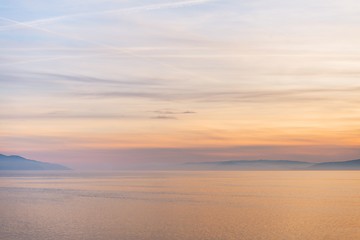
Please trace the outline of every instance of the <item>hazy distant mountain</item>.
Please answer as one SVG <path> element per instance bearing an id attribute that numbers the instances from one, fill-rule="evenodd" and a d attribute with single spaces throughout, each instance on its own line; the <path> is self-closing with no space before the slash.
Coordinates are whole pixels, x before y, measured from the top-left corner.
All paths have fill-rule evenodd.
<path id="1" fill-rule="evenodd" d="M 360 170 L 360 159 L 356 160 L 354 160 L 339 162 L 327 162 L 315 164 L 311 166 L 310 165 L 310 169 L 315 170 Z"/>
<path id="2" fill-rule="evenodd" d="M 199 169 L 200 170 L 290 170 L 305 169 L 311 166 L 312 163 L 297 161 L 281 160 L 239 160 L 237 161 L 231 161 L 209 162 L 185 163 L 185 167 L 188 167 L 195 170 Z"/>
<path id="3" fill-rule="evenodd" d="M 8 156 L 0 154 L 0 170 L 68 170 L 70 169 L 66 167 L 58 164 L 55 164 L 31 160 L 18 156 L 14 155 Z"/>
<path id="4" fill-rule="evenodd" d="M 339 162 L 334 162 L 312 163 L 299 161 L 279 160 L 241 160 L 229 161 L 207 162 L 199 162 L 185 163 L 180 166 L 181 169 L 202 170 L 360 170 L 360 158 L 359 160 L 355 160 Z"/>

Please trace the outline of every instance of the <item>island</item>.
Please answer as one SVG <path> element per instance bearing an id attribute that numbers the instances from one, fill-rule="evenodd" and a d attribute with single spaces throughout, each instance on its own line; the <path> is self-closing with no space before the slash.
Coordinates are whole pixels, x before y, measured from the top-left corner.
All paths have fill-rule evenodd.
<path id="1" fill-rule="evenodd" d="M 58 164 L 44 162 L 27 159 L 23 157 L 15 155 L 11 155 L 7 156 L 7 155 L 0 154 L 0 170 L 71 170 L 68 167 Z"/>

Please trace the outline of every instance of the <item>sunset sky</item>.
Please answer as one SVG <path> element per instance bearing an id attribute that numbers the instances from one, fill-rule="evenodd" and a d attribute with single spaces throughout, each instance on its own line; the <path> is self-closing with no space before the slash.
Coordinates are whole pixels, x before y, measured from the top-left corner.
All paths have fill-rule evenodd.
<path id="1" fill-rule="evenodd" d="M 273 159 L 301 160 L 314 162 L 356 159 L 360 157 L 360 1 L 352 0 L 155 0 L 51 0 L 1 0 L 0 9 L 0 153 L 21 155 L 33 159 L 64 164 L 70 167 L 108 169 L 194 161 Z"/>

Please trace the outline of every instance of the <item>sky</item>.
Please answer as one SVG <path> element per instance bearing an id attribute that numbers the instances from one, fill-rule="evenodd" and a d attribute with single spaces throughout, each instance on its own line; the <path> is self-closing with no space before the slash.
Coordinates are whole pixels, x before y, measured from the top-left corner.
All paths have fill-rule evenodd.
<path id="1" fill-rule="evenodd" d="M 134 0 L 52 0 L 2 0 L 0 6 L 0 151 L 4 154 L 15 154 L 42 161 L 54 162 L 81 169 L 119 169 L 135 166 L 201 161 L 272 159 L 318 162 L 356 159 L 360 156 L 360 2 L 355 0 Z"/>

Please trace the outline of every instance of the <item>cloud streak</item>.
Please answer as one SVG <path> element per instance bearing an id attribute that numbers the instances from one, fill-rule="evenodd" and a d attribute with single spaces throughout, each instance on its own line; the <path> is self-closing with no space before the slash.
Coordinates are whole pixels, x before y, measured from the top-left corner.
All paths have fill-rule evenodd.
<path id="1" fill-rule="evenodd" d="M 239 102 L 243 101 L 248 102 L 266 102 L 273 101 L 271 102 L 284 101 L 304 101 L 333 100 L 334 98 L 341 99 L 348 99 L 352 97 L 347 94 L 360 94 L 360 86 L 353 86 L 355 87 L 343 88 L 315 88 L 301 89 L 265 90 L 242 90 L 236 91 L 232 90 L 228 91 L 222 90 L 209 92 L 209 91 L 173 90 L 169 89 L 165 94 L 162 89 L 150 91 L 138 91 L 134 92 L 126 91 L 128 92 L 120 91 L 98 92 L 78 92 L 73 94 L 81 97 L 90 98 L 143 98 L 151 100 L 174 101 L 190 100 L 197 101 L 220 102 Z M 172 114 L 170 110 L 168 114 Z M 355 101 L 358 98 L 354 98 Z M 168 111 L 162 111 L 165 113 Z"/>
<path id="2" fill-rule="evenodd" d="M 60 33 L 56 31 L 53 31 L 26 23 L 17 21 L 9 18 L 0 17 L 0 19 L 17 24 L 19 24 L 27 28 L 39 31 L 67 39 L 83 42 L 97 46 L 101 47 L 109 51 L 112 51 L 113 54 L 124 54 L 136 58 L 144 60 L 148 62 L 156 63 L 156 64 L 166 68 L 172 69 L 172 71 L 188 76 L 195 78 L 207 80 L 213 80 L 210 78 L 184 69 L 176 66 L 167 62 L 159 61 L 153 58 L 144 55 L 140 55 L 135 51 L 114 46 L 100 42 L 87 39 L 78 36 L 74 36 L 69 34 Z"/>
<path id="3" fill-rule="evenodd" d="M 150 88 L 159 87 L 165 85 L 164 81 L 162 79 L 150 78 L 143 78 L 131 76 L 122 76 L 114 79 L 108 78 L 90 76 L 78 74 L 73 74 L 42 72 L 18 72 L 16 73 L 0 74 L 0 80 L 2 81 L 2 85 L 10 85 L 15 86 L 20 84 L 27 85 L 36 83 L 40 83 L 52 85 L 56 85 L 77 84 L 86 85 L 88 84 L 101 86 L 129 88 L 136 87 L 152 87 Z"/>
<path id="4" fill-rule="evenodd" d="M 171 2 L 166 3 L 152 4 L 143 6 L 139 6 L 127 8 L 114 9 L 102 11 L 90 12 L 79 13 L 53 17 L 48 18 L 29 21 L 21 23 L 19 22 L 12 22 L 15 23 L 9 26 L 4 26 L 0 27 L 0 31 L 4 31 L 12 29 L 12 28 L 28 26 L 34 26 L 42 24 L 65 20 L 66 19 L 83 17 L 87 16 L 91 16 L 102 15 L 124 13 L 124 14 L 131 13 L 136 13 L 138 12 L 149 11 L 167 9 L 173 9 L 187 7 L 202 4 L 208 3 L 215 0 L 191 0 L 187 1 Z M 0 18 L 1 19 L 9 21 L 9 19 L 5 18 Z"/>

